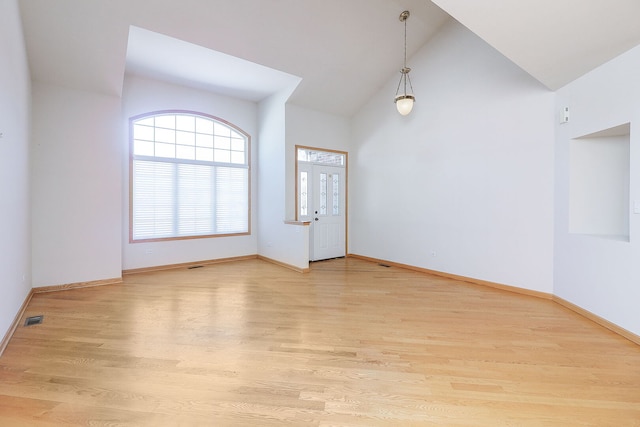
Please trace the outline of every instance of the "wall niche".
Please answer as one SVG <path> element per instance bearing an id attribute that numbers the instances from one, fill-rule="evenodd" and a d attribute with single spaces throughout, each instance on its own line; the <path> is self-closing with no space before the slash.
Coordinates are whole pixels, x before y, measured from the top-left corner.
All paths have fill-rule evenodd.
<path id="1" fill-rule="evenodd" d="M 630 122 L 578 137 L 570 141 L 570 208 L 569 233 L 588 235 L 617 240 L 629 241 L 629 224 L 630 154 Z"/>

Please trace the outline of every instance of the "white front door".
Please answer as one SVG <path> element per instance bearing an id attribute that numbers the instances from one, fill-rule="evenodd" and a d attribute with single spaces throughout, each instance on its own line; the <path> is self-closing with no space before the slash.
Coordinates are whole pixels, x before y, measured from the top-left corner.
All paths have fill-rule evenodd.
<path id="1" fill-rule="evenodd" d="M 312 234 L 310 252 L 310 260 L 315 261 L 346 256 L 346 239 L 345 235 L 346 221 L 345 210 L 346 206 L 345 187 L 345 168 L 325 165 L 312 165 L 312 191 L 309 216 L 312 222 L 310 230 Z"/>

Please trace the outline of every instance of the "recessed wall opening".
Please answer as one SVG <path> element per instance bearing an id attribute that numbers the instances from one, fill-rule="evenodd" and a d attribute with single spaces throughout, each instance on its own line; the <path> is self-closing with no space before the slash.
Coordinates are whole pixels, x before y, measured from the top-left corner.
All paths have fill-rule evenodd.
<path id="1" fill-rule="evenodd" d="M 596 236 L 616 240 L 629 241 L 629 212 L 630 166 L 630 122 L 579 137 L 570 141 L 570 212 L 569 229 L 570 233 Z"/>

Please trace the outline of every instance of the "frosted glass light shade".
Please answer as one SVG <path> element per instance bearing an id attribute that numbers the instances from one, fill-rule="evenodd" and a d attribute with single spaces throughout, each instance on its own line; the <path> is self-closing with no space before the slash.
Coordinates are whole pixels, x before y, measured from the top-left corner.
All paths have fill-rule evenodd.
<path id="1" fill-rule="evenodd" d="M 415 98 L 412 94 L 405 94 L 403 95 L 398 95 L 395 99 L 396 107 L 399 113 L 404 116 L 409 114 L 412 110 L 414 104 Z"/>

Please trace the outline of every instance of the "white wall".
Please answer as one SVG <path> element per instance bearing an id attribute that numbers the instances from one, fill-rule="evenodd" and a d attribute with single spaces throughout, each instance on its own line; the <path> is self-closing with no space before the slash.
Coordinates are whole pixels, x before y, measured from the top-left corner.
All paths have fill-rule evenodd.
<path id="1" fill-rule="evenodd" d="M 29 167 L 30 79 L 20 17 L 16 0 L 1 0 L 0 6 L 0 86 L 0 155 L 0 242 L 0 340 L 4 337 L 31 288 L 31 260 Z"/>
<path id="2" fill-rule="evenodd" d="M 408 61 L 417 101 L 413 112 L 404 118 L 396 112 L 393 101 L 399 73 L 354 117 L 350 177 L 350 252 L 357 254 L 548 293 L 553 292 L 553 181 L 554 95 L 532 78 L 460 24 L 453 21 Z"/>
<path id="3" fill-rule="evenodd" d="M 557 124 L 555 149 L 556 157 L 555 272 L 555 294 L 636 334 L 640 334 L 640 313 L 637 308 L 640 295 L 640 215 L 631 213 L 629 217 L 629 241 L 569 233 L 570 179 L 570 142 L 575 138 L 631 122 L 630 143 L 630 184 L 629 189 L 630 209 L 633 209 L 633 201 L 640 201 L 640 136 L 638 132 L 640 120 L 640 47 L 637 47 L 560 89 L 557 93 L 556 111 L 565 106 L 570 107 L 570 123 Z"/>
<path id="4" fill-rule="evenodd" d="M 122 216 L 123 228 L 122 238 L 124 259 L 123 266 L 124 270 L 199 261 L 253 255 L 257 254 L 257 208 L 257 161 L 256 157 L 258 142 L 257 104 L 212 93 L 144 78 L 126 75 L 122 103 L 122 124 L 125 130 L 120 140 L 123 152 L 122 162 L 125 166 L 121 178 L 123 183 L 124 205 Z M 128 132 L 129 118 L 140 114 L 161 110 L 188 110 L 207 113 L 232 123 L 251 135 L 251 235 L 167 241 L 157 242 L 129 243 L 129 137 Z"/>
<path id="5" fill-rule="evenodd" d="M 291 93 L 289 89 L 271 96 L 260 103 L 259 108 L 259 116 L 260 128 L 258 150 L 259 165 L 258 170 L 258 254 L 298 269 L 308 269 L 309 255 L 309 230 L 308 226 L 286 225 L 283 221 L 291 219 L 286 217 L 285 204 L 287 183 L 286 178 L 287 159 L 286 150 L 287 145 L 286 138 L 287 119 L 285 104 Z"/>
<path id="6" fill-rule="evenodd" d="M 33 87 L 32 170 L 32 239 L 33 287 L 47 286 L 117 278 L 121 277 L 121 243 L 122 157 L 120 109 L 120 99 L 116 97 L 69 89 L 44 83 L 35 82 Z"/>
<path id="7" fill-rule="evenodd" d="M 286 200 L 286 219 L 293 219 L 295 215 L 295 146 L 297 145 L 342 151 L 348 152 L 349 148 L 350 128 L 350 122 L 349 118 L 334 115 L 287 103 L 286 108 Z"/>

